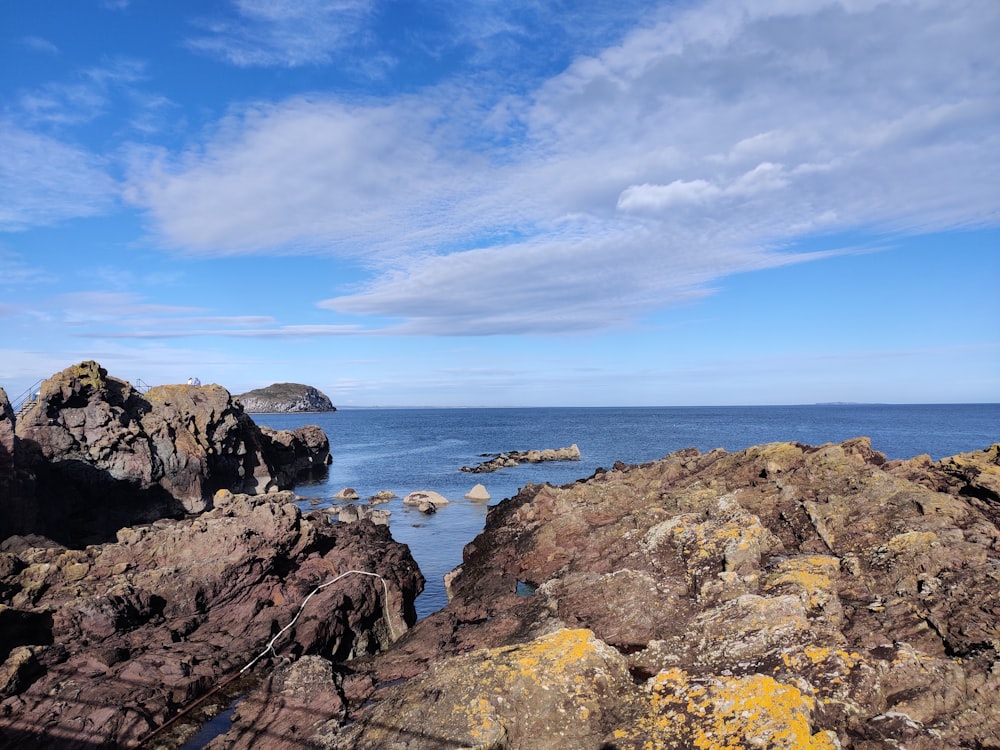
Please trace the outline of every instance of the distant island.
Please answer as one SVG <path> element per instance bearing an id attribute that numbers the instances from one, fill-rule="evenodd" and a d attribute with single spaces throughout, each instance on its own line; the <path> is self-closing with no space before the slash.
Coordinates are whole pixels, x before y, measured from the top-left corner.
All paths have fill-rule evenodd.
<path id="1" fill-rule="evenodd" d="M 332 412 L 336 410 L 330 399 L 324 394 L 314 387 L 296 383 L 276 383 L 266 387 L 249 391 L 236 397 L 240 401 L 246 413 L 292 413 L 315 412 Z"/>

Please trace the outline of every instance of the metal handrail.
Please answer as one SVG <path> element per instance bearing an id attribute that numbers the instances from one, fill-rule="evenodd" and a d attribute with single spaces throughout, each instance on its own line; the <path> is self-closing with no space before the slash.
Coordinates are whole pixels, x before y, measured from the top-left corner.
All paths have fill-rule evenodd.
<path id="1" fill-rule="evenodd" d="M 35 401 L 35 395 L 38 391 L 40 386 L 44 381 L 44 379 L 40 379 L 11 401 L 11 407 L 13 412 L 19 415 L 29 406 Z"/>

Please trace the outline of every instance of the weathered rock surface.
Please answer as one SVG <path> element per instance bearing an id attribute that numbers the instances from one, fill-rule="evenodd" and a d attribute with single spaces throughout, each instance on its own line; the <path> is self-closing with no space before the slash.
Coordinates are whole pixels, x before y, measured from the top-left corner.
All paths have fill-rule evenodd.
<path id="1" fill-rule="evenodd" d="M 215 491 L 222 488 L 245 493 L 261 493 L 291 487 L 298 470 L 328 460 L 329 444 L 319 428 L 305 428 L 294 433 L 263 433 L 221 386 L 170 385 L 154 387 L 141 394 L 128 383 L 113 377 L 92 360 L 66 369 L 42 383 L 38 400 L 16 421 L 16 464 L 35 479 L 32 490 L 3 497 L 0 539 L 14 533 L 40 533 L 69 545 L 108 540 L 119 527 L 206 510 Z"/>
<path id="2" fill-rule="evenodd" d="M 449 577 L 450 604 L 421 622 L 387 653 L 353 666 L 372 675 L 376 691 L 347 707 L 348 728 L 324 727 L 314 738 L 319 747 L 628 749 L 670 747 L 864 749 L 997 748 L 1000 744 L 1000 493 L 1000 446 L 935 462 L 925 458 L 888 462 L 864 438 L 818 447 L 787 443 L 758 446 L 738 453 L 681 451 L 651 464 L 615 467 L 567 487 L 531 486 L 490 510 L 483 533 L 466 548 L 464 565 Z"/>
<path id="3" fill-rule="evenodd" d="M 493 455 L 488 460 L 473 467 L 463 466 L 460 471 L 472 473 L 489 473 L 505 468 L 515 467 L 523 463 L 539 463 L 549 461 L 580 460 L 581 454 L 577 444 L 557 449 L 532 450 L 524 451 L 511 451 Z"/>
<path id="4" fill-rule="evenodd" d="M 265 453 L 276 474 L 276 483 L 283 488 L 291 488 L 302 476 L 317 477 L 324 475 L 332 459 L 328 437 L 320 427 L 315 425 L 307 425 L 290 430 L 275 430 L 262 425 L 259 429 L 264 437 Z"/>
<path id="5" fill-rule="evenodd" d="M 363 521 L 349 525 L 330 523 L 322 513 L 302 515 L 289 492 L 255 496 L 220 491 L 215 509 L 185 521 L 159 521 L 150 526 L 121 529 L 117 542 L 75 550 L 16 537 L 8 539 L 0 556 L 0 659 L 0 748 L 74 748 L 129 747 L 261 653 L 270 640 L 294 619 L 306 597 L 315 592 L 293 626 L 277 638 L 273 647 L 283 658 L 316 655 L 267 680 L 267 689 L 288 697 L 261 705 L 249 734 L 266 747 L 276 735 L 295 738 L 290 727 L 309 728 L 300 717 L 306 705 L 302 686 L 328 679 L 326 693 L 307 703 L 311 721 L 338 720 L 343 717 L 345 660 L 382 649 L 415 622 L 414 600 L 424 582 L 406 547 L 393 541 L 387 529 Z"/>
<path id="6" fill-rule="evenodd" d="M 291 413 L 314 412 L 331 412 L 336 410 L 330 399 L 314 387 L 295 383 L 276 383 L 265 388 L 253 390 L 237 396 L 247 413 Z"/>
<path id="7" fill-rule="evenodd" d="M 15 424 L 15 417 L 5 390 L 0 387 L 0 498 L 9 498 L 15 494 L 15 445 L 16 441 Z M 0 506 L 0 512 L 5 510 Z"/>
<path id="8" fill-rule="evenodd" d="M 428 514 L 432 514 L 436 512 L 438 508 L 442 507 L 450 502 L 446 497 L 434 491 L 424 490 L 410 493 L 404 497 L 402 501 L 404 505 L 417 507 L 419 511 Z"/>

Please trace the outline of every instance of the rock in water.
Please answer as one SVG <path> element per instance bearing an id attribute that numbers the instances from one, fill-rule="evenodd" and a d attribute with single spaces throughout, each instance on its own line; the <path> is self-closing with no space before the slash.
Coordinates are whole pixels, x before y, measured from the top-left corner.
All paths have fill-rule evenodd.
<path id="1" fill-rule="evenodd" d="M 295 383 L 277 383 L 264 388 L 253 390 L 237 396 L 247 413 L 291 413 L 314 412 L 331 412 L 336 410 L 330 399 L 314 387 Z"/>
<path id="2" fill-rule="evenodd" d="M 511 451 L 494 455 L 487 460 L 473 467 L 464 466 L 459 470 L 470 473 L 489 473 L 505 468 L 515 467 L 523 463 L 538 463 L 550 461 L 575 461 L 581 459 L 581 453 L 576 443 L 570 446 L 557 449 L 531 450 L 525 451 Z"/>
<path id="3" fill-rule="evenodd" d="M 783 749 L 993 747 L 1000 732 L 1000 597 L 1000 445 L 933 463 L 927 457 L 889 462 L 861 438 L 817 447 L 781 442 L 736 452 L 684 450 L 639 467 L 621 464 L 564 488 L 533 484 L 489 510 L 483 532 L 465 548 L 462 567 L 449 577 L 449 604 L 414 627 L 404 643 L 371 661 L 369 672 L 380 686 L 371 702 L 348 706 L 348 728 L 324 734 L 324 748 L 396 746 L 417 750 L 443 747 L 572 748 L 714 747 Z"/>
<path id="4" fill-rule="evenodd" d="M 477 501 L 487 501 L 491 499 L 491 496 L 483 484 L 475 484 L 465 496 L 465 498 Z"/>

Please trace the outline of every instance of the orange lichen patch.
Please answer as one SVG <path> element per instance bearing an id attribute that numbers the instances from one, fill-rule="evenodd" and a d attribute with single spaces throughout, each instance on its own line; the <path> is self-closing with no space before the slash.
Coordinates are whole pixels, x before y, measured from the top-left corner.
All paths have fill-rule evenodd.
<path id="1" fill-rule="evenodd" d="M 493 705 L 484 698 L 477 698 L 464 705 L 457 705 L 453 707 L 453 714 L 464 717 L 468 722 L 468 739 L 475 743 L 475 747 L 493 747 L 505 732 L 504 726 L 499 720 Z"/>
<path id="2" fill-rule="evenodd" d="M 916 553 L 927 552 L 933 545 L 939 541 L 937 534 L 930 532 L 910 531 L 895 536 L 889 540 L 888 545 L 889 549 L 896 554 L 900 554 L 905 552 Z"/>
<path id="3" fill-rule="evenodd" d="M 784 561 L 775 567 L 772 573 L 764 580 L 763 587 L 765 591 L 770 591 L 786 585 L 791 585 L 800 591 L 804 603 L 810 608 L 823 607 L 837 595 L 833 583 L 839 571 L 840 561 L 836 557 L 821 555 L 810 555 L 797 557 Z"/>
<path id="4" fill-rule="evenodd" d="M 792 750 L 832 750 L 837 746 L 829 732 L 812 732 L 811 716 L 815 703 L 812 697 L 804 694 L 796 687 L 780 683 L 768 676 L 756 674 L 735 678 L 695 679 L 683 670 L 674 668 L 658 673 L 648 684 L 649 697 L 647 711 L 633 726 L 616 730 L 613 734 L 614 739 L 631 747 L 653 749 L 679 747 L 693 747 L 702 750 L 737 750 L 762 747 Z"/>
<path id="5" fill-rule="evenodd" d="M 796 675 L 807 679 L 814 693 L 822 697 L 841 695 L 848 685 L 847 679 L 852 671 L 865 660 L 858 652 L 850 652 L 840 648 L 810 644 L 799 650 L 781 653 L 782 664 L 789 674 Z M 781 673 L 780 667 L 776 667 L 774 672 Z"/>

